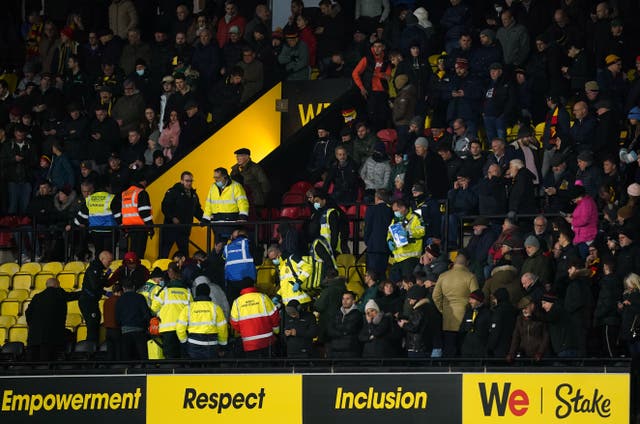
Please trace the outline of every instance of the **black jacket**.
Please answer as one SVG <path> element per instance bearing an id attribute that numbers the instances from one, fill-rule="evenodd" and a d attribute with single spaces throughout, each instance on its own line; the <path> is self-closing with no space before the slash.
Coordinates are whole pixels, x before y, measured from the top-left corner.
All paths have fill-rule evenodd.
<path id="1" fill-rule="evenodd" d="M 194 216 L 199 220 L 202 218 L 203 212 L 199 199 L 195 189 L 186 190 L 182 184 L 178 182 L 166 192 L 162 202 L 162 212 L 164 215 L 164 224 L 173 224 L 172 218 L 178 218 L 181 224 L 192 224 Z"/>
<path id="2" fill-rule="evenodd" d="M 552 349 L 556 355 L 564 351 L 571 350 L 577 350 L 579 345 L 578 337 L 578 332 L 573 325 L 570 315 L 557 301 L 548 313 L 544 313 L 544 320 L 548 323 L 548 327 Z"/>
<path id="3" fill-rule="evenodd" d="M 393 217 L 393 213 L 390 207 L 386 203 L 381 203 L 367 208 L 365 215 L 364 241 L 367 247 L 367 251 L 370 253 L 381 254 L 388 254 L 389 252 L 386 239 L 388 228 L 392 221 Z"/>
<path id="4" fill-rule="evenodd" d="M 517 311 L 511 303 L 506 289 L 498 289 L 494 294 L 498 300 L 497 305 L 491 310 L 489 334 L 487 350 L 489 355 L 495 357 L 504 357 L 508 354 L 511 344 L 511 340 L 515 325 Z"/>
<path id="5" fill-rule="evenodd" d="M 529 214 L 536 213 L 538 209 L 536 202 L 535 191 L 533 182 L 534 176 L 527 168 L 521 168 L 514 179 L 510 189 L 508 205 L 508 210 L 521 214 Z"/>
<path id="6" fill-rule="evenodd" d="M 285 313 L 284 316 L 284 331 L 295 329 L 297 335 L 293 336 L 286 336 L 287 357 L 307 357 L 311 356 L 313 339 L 318 335 L 318 326 L 315 317 L 312 313 L 305 311 L 301 311 L 298 317 L 294 318 Z"/>
<path id="7" fill-rule="evenodd" d="M 410 158 L 405 175 L 405 193 L 408 195 L 414 183 L 421 181 L 425 183 L 426 193 L 437 199 L 442 199 L 446 198 L 448 188 L 448 180 L 442 177 L 447 174 L 447 168 L 441 157 L 437 154 L 429 151 L 425 158 L 414 155 Z"/>
<path id="8" fill-rule="evenodd" d="M 392 341 L 393 339 L 393 330 L 392 326 L 397 326 L 391 315 L 387 314 L 383 312 L 379 312 L 382 316 L 378 323 L 365 321 L 360 331 L 358 338 L 363 345 L 362 358 L 387 358 L 393 356 L 394 348 Z"/>
<path id="9" fill-rule="evenodd" d="M 621 247 L 616 256 L 616 271 L 619 278 L 624 278 L 631 273 L 640 273 L 640 249 L 637 242 L 635 242 L 628 246 Z"/>
<path id="10" fill-rule="evenodd" d="M 63 345 L 66 341 L 65 326 L 67 311 L 67 302 L 77 300 L 79 296 L 79 292 L 68 292 L 61 288 L 56 288 L 48 287 L 43 291 L 35 295 L 25 313 L 29 329 L 27 342 L 29 346 L 34 346 L 44 344 Z"/>
<path id="11" fill-rule="evenodd" d="M 88 296 L 94 298 L 96 302 L 101 298 L 104 288 L 111 285 L 108 281 L 108 275 L 104 272 L 108 271 L 99 260 L 95 260 L 90 263 L 88 268 L 86 269 L 82 285 L 82 296 Z"/>
<path id="12" fill-rule="evenodd" d="M 602 277 L 598 283 L 599 287 L 599 293 L 594 312 L 594 326 L 609 325 L 620 325 L 620 317 L 618 313 L 617 304 L 622 298 L 623 286 L 620 279 L 612 274 Z"/>
<path id="13" fill-rule="evenodd" d="M 432 301 L 428 298 L 422 298 L 412 308 L 411 312 L 407 318 L 408 322 L 403 326 L 405 344 L 405 348 L 410 351 L 427 353 L 429 357 L 433 347 L 433 340 L 435 335 L 438 331 L 440 322 L 438 315 L 439 313 Z"/>
<path id="14" fill-rule="evenodd" d="M 328 331 L 328 335 L 330 339 L 330 357 L 334 358 L 339 357 L 359 357 L 361 350 L 360 344 L 358 340 L 358 336 L 363 324 L 363 315 L 355 306 L 344 315 L 340 307 L 336 312 L 333 320 L 329 326 Z"/>
<path id="15" fill-rule="evenodd" d="M 211 135 L 208 123 L 202 113 L 198 112 L 192 117 L 186 119 L 181 128 L 179 145 L 174 153 L 174 157 L 180 158 L 185 156 L 202 143 Z"/>
<path id="16" fill-rule="evenodd" d="M 483 304 L 474 310 L 477 311 L 477 316 L 473 319 L 474 309 L 468 307 L 461 323 L 459 333 L 463 339 L 461 347 L 461 356 L 466 357 L 487 357 L 488 342 L 491 319 L 491 315 L 489 309 Z"/>
<path id="17" fill-rule="evenodd" d="M 148 327 L 151 316 L 151 313 L 144 297 L 140 294 L 133 291 L 125 291 L 116 303 L 115 312 L 116 321 L 120 327 L 135 327 L 145 329 Z"/>

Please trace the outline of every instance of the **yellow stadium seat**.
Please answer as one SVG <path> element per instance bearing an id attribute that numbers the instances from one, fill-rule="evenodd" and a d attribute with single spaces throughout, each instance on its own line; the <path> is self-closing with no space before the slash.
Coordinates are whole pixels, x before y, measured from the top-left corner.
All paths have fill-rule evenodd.
<path id="1" fill-rule="evenodd" d="M 104 303 L 105 299 L 104 298 L 99 300 L 99 309 L 101 313 L 102 317 L 104 315 L 103 313 L 104 307 Z"/>
<path id="2" fill-rule="evenodd" d="M 18 316 L 21 312 L 22 301 L 14 299 L 5 299 L 0 305 L 0 315 Z"/>
<path id="3" fill-rule="evenodd" d="M 0 328 L 9 328 L 12 326 L 16 324 L 17 320 L 15 316 L 4 315 L 0 315 Z"/>
<path id="4" fill-rule="evenodd" d="M 155 269 L 157 267 L 161 269 L 162 271 L 166 271 L 168 268 L 168 266 L 172 261 L 173 260 L 166 258 L 162 259 L 157 259 L 153 264 L 151 270 Z"/>
<path id="5" fill-rule="evenodd" d="M 85 271 L 83 271 L 79 273 L 77 279 L 77 286 L 81 286 L 82 283 L 84 279 L 85 273 L 86 275 Z"/>
<path id="6" fill-rule="evenodd" d="M 23 289 L 30 290 L 32 286 L 34 277 L 31 273 L 19 272 L 13 276 L 12 285 L 12 289 Z"/>
<path id="7" fill-rule="evenodd" d="M 256 286 L 260 292 L 264 293 L 270 296 L 274 296 L 276 292 L 276 287 L 275 278 L 276 272 L 274 266 L 268 267 L 259 266 L 257 269 Z"/>
<path id="8" fill-rule="evenodd" d="M 339 266 L 343 266 L 348 269 L 349 267 L 354 266 L 356 262 L 355 260 L 355 256 L 350 254 L 339 254 L 337 258 L 336 257 L 336 261 Z"/>
<path id="9" fill-rule="evenodd" d="M 25 316 L 25 314 L 31 302 L 31 299 L 28 299 L 22 302 L 22 308 L 21 306 L 22 312 L 22 316 Z"/>
<path id="10" fill-rule="evenodd" d="M 68 313 L 66 317 L 66 321 L 65 325 L 68 327 L 73 327 L 74 329 L 80 325 L 81 323 L 82 325 L 83 318 L 81 314 L 75 313 Z"/>
<path id="11" fill-rule="evenodd" d="M 151 262 L 149 260 L 145 259 L 141 259 L 140 263 L 148 269 L 151 269 Z"/>
<path id="12" fill-rule="evenodd" d="M 24 313 L 18 317 L 17 318 L 16 326 L 28 326 L 26 316 Z"/>
<path id="13" fill-rule="evenodd" d="M 360 284 L 364 284 L 364 276 L 366 272 L 366 265 L 362 264 L 358 264 L 351 267 L 347 269 L 347 280 L 350 284 L 350 282 L 356 282 Z"/>
<path id="14" fill-rule="evenodd" d="M 12 275 L 8 274 L 0 274 L 0 289 L 4 290 L 8 290 L 11 286 Z"/>
<path id="15" fill-rule="evenodd" d="M 73 262 L 68 262 L 61 271 L 66 271 L 73 272 L 77 274 L 85 270 L 85 266 L 84 262 L 78 261 L 71 261 Z"/>
<path id="16" fill-rule="evenodd" d="M 44 289 L 37 289 L 33 288 L 35 289 L 30 290 L 29 297 L 27 300 L 33 299 L 37 294 L 41 293 Z"/>
<path id="17" fill-rule="evenodd" d="M 24 263 L 20 268 L 20 272 L 25 272 L 34 275 L 41 271 L 41 266 L 39 263 L 35 262 L 31 262 L 27 263 Z"/>
<path id="18" fill-rule="evenodd" d="M 2 289 L 0 289 L 0 302 L 2 302 L 6 298 L 8 294 L 8 290 Z"/>
<path id="19" fill-rule="evenodd" d="M 29 298 L 29 290 L 27 289 L 14 289 L 8 292 L 7 300 L 18 300 L 22 302 L 23 301 Z"/>
<path id="20" fill-rule="evenodd" d="M 534 128 L 535 137 L 540 140 L 542 136 L 545 128 L 545 122 L 541 122 L 541 123 L 536 124 Z"/>
<path id="21" fill-rule="evenodd" d="M 17 264 L 12 262 L 8 262 L 1 265 L 0 266 L 0 274 L 7 274 L 12 275 L 16 273 L 20 270 L 20 266 Z"/>
<path id="22" fill-rule="evenodd" d="M 87 329 L 86 325 L 82 324 L 77 327 L 76 332 L 76 342 L 80 342 L 81 341 L 86 340 L 87 334 Z"/>
<path id="23" fill-rule="evenodd" d="M 10 342 L 21 342 L 26 345 L 28 336 L 28 327 L 24 326 L 17 325 L 9 328 L 9 334 L 8 338 Z"/>
<path id="24" fill-rule="evenodd" d="M 0 345 L 4 345 L 7 340 L 8 334 L 8 329 L 6 328 L 0 327 Z"/>
<path id="25" fill-rule="evenodd" d="M 41 272 L 35 275 L 33 287 L 36 289 L 42 290 L 46 288 L 46 281 L 50 278 L 54 278 L 55 276 L 56 275 L 50 272 Z"/>
<path id="26" fill-rule="evenodd" d="M 81 312 L 79 306 L 79 304 L 77 300 L 72 301 L 68 302 L 67 303 L 67 313 L 69 314 L 76 313 L 80 314 Z"/>
<path id="27" fill-rule="evenodd" d="M 457 251 L 453 251 L 449 252 L 449 257 L 450 261 L 454 262 L 456 258 L 458 253 Z"/>
<path id="28" fill-rule="evenodd" d="M 55 275 L 63 270 L 63 264 L 60 262 L 55 261 L 53 262 L 49 262 L 44 264 L 41 272 L 46 272 L 51 273 Z"/>
<path id="29" fill-rule="evenodd" d="M 113 271 L 117 270 L 122 264 L 122 260 L 113 260 L 109 268 Z"/>
<path id="30" fill-rule="evenodd" d="M 63 271 L 57 275 L 57 278 L 60 283 L 60 287 L 67 291 L 71 291 L 75 289 L 77 276 L 75 272 L 71 271 Z"/>

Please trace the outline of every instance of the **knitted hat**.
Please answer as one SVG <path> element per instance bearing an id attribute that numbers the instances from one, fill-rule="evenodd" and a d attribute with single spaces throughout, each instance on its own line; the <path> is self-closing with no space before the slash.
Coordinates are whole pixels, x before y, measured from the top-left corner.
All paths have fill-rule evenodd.
<path id="1" fill-rule="evenodd" d="M 164 273 L 159 267 L 155 267 L 151 273 L 149 277 L 150 279 L 157 278 L 162 278 L 164 277 Z"/>
<path id="2" fill-rule="evenodd" d="M 425 253 L 429 253 L 431 256 L 436 257 L 436 258 L 440 256 L 441 252 L 439 246 L 436 244 L 434 244 L 432 243 L 425 248 Z"/>
<path id="3" fill-rule="evenodd" d="M 380 312 L 380 309 L 375 300 L 372 299 L 368 301 L 365 306 L 365 311 L 369 310 L 370 309 L 377 310 L 375 311 Z"/>
<path id="4" fill-rule="evenodd" d="M 407 294 L 407 298 L 409 299 L 413 299 L 418 300 L 427 297 L 427 290 L 424 286 L 414 285 L 408 290 Z"/>
<path id="5" fill-rule="evenodd" d="M 419 137 L 415 140 L 414 145 L 415 147 L 419 146 L 424 148 L 428 148 L 429 143 L 427 139 L 424 137 Z"/>
<path id="6" fill-rule="evenodd" d="M 496 32 L 490 29 L 485 29 L 480 32 L 481 37 L 482 36 L 485 36 L 491 40 L 492 41 L 494 41 L 496 38 Z"/>
<path id="7" fill-rule="evenodd" d="M 200 283 L 202 284 L 197 285 L 195 291 L 195 295 L 198 296 L 204 296 L 208 297 L 210 294 L 210 289 L 209 285 L 205 283 Z"/>
<path id="8" fill-rule="evenodd" d="M 542 296 L 542 300 L 543 302 L 554 303 L 558 301 L 558 297 L 555 294 L 551 293 L 546 293 Z"/>
<path id="9" fill-rule="evenodd" d="M 479 302 L 484 302 L 485 298 L 485 296 L 482 290 L 478 289 L 470 293 L 469 298 L 473 299 Z"/>
<path id="10" fill-rule="evenodd" d="M 628 119 L 633 119 L 640 120 L 640 109 L 638 106 L 634 106 L 628 113 Z"/>
<path id="11" fill-rule="evenodd" d="M 538 249 L 540 248 L 540 243 L 538 239 L 538 238 L 533 235 L 530 235 L 525 239 L 524 246 L 530 246 L 534 247 Z"/>

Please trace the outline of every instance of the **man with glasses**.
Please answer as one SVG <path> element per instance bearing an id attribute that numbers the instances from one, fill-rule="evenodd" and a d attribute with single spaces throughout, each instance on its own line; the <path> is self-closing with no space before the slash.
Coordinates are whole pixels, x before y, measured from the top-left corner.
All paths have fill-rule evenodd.
<path id="1" fill-rule="evenodd" d="M 181 180 L 170 188 L 165 194 L 162 204 L 162 211 L 164 215 L 164 224 L 173 224 L 169 227 L 163 228 L 161 236 L 159 258 L 167 258 L 174 243 L 177 245 L 179 251 L 188 252 L 191 226 L 194 217 L 201 221 L 203 212 L 196 190 L 192 187 L 193 183 L 193 174 L 188 171 L 184 171 L 181 175 Z M 179 228 L 174 225 L 184 225 Z"/>

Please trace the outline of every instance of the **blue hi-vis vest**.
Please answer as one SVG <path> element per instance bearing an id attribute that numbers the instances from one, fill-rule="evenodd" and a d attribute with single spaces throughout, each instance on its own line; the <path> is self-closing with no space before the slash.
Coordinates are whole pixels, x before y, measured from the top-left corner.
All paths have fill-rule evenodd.
<path id="1" fill-rule="evenodd" d="M 251 254 L 249 242 L 247 238 L 241 237 L 243 238 L 237 238 L 229 243 L 224 249 L 224 257 L 226 258 L 225 267 L 225 279 L 229 281 L 239 281 L 246 277 L 249 277 L 255 280 L 256 278 L 256 269 L 253 258 Z"/>
<path id="2" fill-rule="evenodd" d="M 116 222 L 111 211 L 111 203 L 114 199 L 114 195 L 106 192 L 97 192 L 87 197 L 86 202 L 89 214 L 88 219 L 89 227 L 110 226 L 116 226 Z"/>

